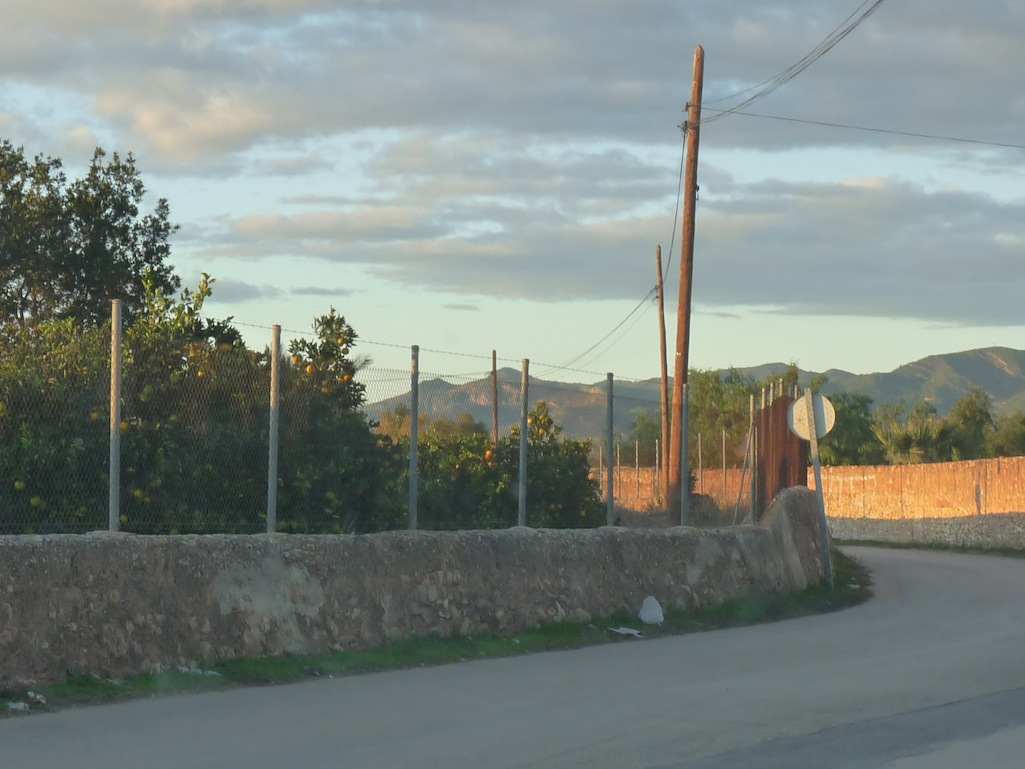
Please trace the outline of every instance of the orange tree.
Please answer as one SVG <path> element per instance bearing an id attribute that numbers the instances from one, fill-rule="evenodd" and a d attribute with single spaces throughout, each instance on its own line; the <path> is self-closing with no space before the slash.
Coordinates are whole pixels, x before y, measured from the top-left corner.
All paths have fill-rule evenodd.
<path id="1" fill-rule="evenodd" d="M 205 532 L 253 532 L 265 529 L 269 435 L 270 355 L 248 350 L 229 322 L 202 319 L 202 302 L 212 292 L 206 275 L 197 290 L 171 300 L 150 284 L 142 313 L 124 330 L 121 414 L 121 525 L 124 530 L 146 533 Z M 5 342 L 0 354 L 0 532 L 80 531 L 106 527 L 109 465 L 109 326 L 83 327 L 69 320 L 3 328 Z M 405 519 L 395 493 L 394 448 L 375 434 L 360 410 L 364 389 L 351 378 L 357 365 L 346 355 L 356 336 L 333 312 L 317 321 L 318 341 L 293 344 L 301 365 L 282 360 L 282 429 L 280 439 L 278 529 L 293 531 L 363 531 L 393 528 Z"/>
<path id="2" fill-rule="evenodd" d="M 104 400 L 108 397 L 109 381 L 104 379 L 109 355 L 109 329 L 99 328 L 84 332 L 71 321 L 53 321 L 33 327 L 10 324 L 2 329 L 3 344 L 0 348 L 0 533 L 36 533 L 81 531 L 105 526 L 109 428 Z"/>
<path id="3" fill-rule="evenodd" d="M 151 533 L 204 532 L 244 532 L 261 530 L 266 504 L 266 481 L 260 482 L 261 467 L 266 469 L 269 377 L 266 357 L 248 351 L 229 322 L 212 322 L 201 318 L 203 301 L 211 295 L 212 280 L 205 274 L 196 293 L 186 289 L 176 301 L 147 286 L 144 313 L 126 329 L 124 337 L 121 439 L 122 523 L 126 530 Z"/>
<path id="4" fill-rule="evenodd" d="M 552 420 L 546 401 L 539 401 L 528 414 L 528 434 L 527 511 L 529 526 L 558 528 L 577 528 L 599 526 L 605 523 L 605 509 L 599 484 L 592 478 L 589 458 L 591 446 L 589 441 L 564 438 L 561 427 Z M 499 444 L 500 455 L 507 456 L 515 450 L 518 464 L 520 428 L 514 428 L 509 438 Z M 515 481 L 506 478 L 505 485 Z"/>
<path id="5" fill-rule="evenodd" d="M 511 435 L 494 444 L 482 425 L 474 426 L 464 420 L 460 432 L 433 428 L 433 421 L 426 420 L 418 446 L 418 525 L 425 529 L 464 529 L 510 527 L 516 525 L 518 517 L 520 430 L 514 427 Z M 527 522 L 529 526 L 560 528 L 600 526 L 605 518 L 600 488 L 590 477 L 589 442 L 564 438 L 560 427 L 552 420 L 546 403 L 538 402 L 528 416 Z M 399 438 L 399 444 L 408 458 L 408 439 L 408 435 Z M 408 470 L 403 480 L 408 482 Z"/>
<path id="6" fill-rule="evenodd" d="M 294 340 L 289 344 L 290 364 L 282 370 L 281 443 L 279 477 L 280 529 L 291 531 L 368 532 L 402 527 L 406 520 L 404 488 L 399 485 L 401 454 L 395 450 L 390 438 L 376 434 L 370 421 L 360 410 L 366 399 L 366 387 L 354 377 L 367 360 L 350 356 L 358 338 L 351 326 L 332 307 L 329 313 L 314 320 L 315 339 Z"/>
<path id="7" fill-rule="evenodd" d="M 133 366 L 126 366 L 126 405 L 132 416 L 126 420 L 123 453 L 126 527 L 144 531 L 259 531 L 265 529 L 269 443 L 270 354 L 248 351 L 227 321 L 215 324 L 199 320 L 203 299 L 211 293 L 206 277 L 197 293 L 184 292 L 180 302 L 172 303 L 156 298 L 154 307 L 129 340 Z M 348 357 L 357 335 L 334 310 L 314 321 L 316 340 L 292 341 L 289 358 L 280 362 L 281 400 L 276 512 L 279 531 L 330 533 L 370 531 L 396 527 L 404 518 L 393 493 L 392 450 L 389 442 L 378 437 L 359 409 L 364 399 L 364 386 L 353 378 L 359 364 Z"/>

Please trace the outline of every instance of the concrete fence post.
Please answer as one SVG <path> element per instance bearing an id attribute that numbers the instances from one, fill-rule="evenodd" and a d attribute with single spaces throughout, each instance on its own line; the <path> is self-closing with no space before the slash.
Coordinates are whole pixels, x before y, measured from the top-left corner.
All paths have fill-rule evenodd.
<path id="1" fill-rule="evenodd" d="M 640 500 L 640 464 L 639 441 L 635 439 L 635 499 Z"/>
<path id="2" fill-rule="evenodd" d="M 415 530 L 418 526 L 418 461 L 419 417 L 419 349 L 418 345 L 412 345 L 411 350 L 410 424 L 409 475 L 408 529 Z"/>
<path id="3" fill-rule="evenodd" d="M 689 441 L 689 391 L 688 382 L 682 384 L 683 396 L 682 445 L 680 460 L 681 464 L 680 525 L 686 527 L 689 516 L 690 486 Z"/>
<path id="4" fill-rule="evenodd" d="M 525 358 L 522 362 L 521 395 L 520 445 L 519 462 L 518 493 L 518 513 L 517 526 L 526 526 L 527 500 L 528 446 L 529 384 L 529 360 Z"/>
<path id="5" fill-rule="evenodd" d="M 267 505 L 266 518 L 266 533 L 275 533 L 277 526 L 277 502 L 280 414 L 280 368 L 281 350 L 280 346 L 281 326 L 275 324 L 272 328 L 272 337 L 270 367 L 270 389 L 268 447 Z"/>
<path id="6" fill-rule="evenodd" d="M 116 299 L 112 301 L 111 334 L 109 450 L 108 507 L 108 528 L 112 533 L 120 530 L 120 492 L 121 416 L 122 360 L 121 349 L 122 345 L 121 332 L 121 301 Z"/>
<path id="7" fill-rule="evenodd" d="M 607 525 L 612 526 L 615 522 L 615 514 L 614 493 L 615 489 L 614 478 L 614 432 L 613 428 L 614 420 L 614 374 L 610 371 L 607 375 L 607 399 L 606 449 L 607 501 Z"/>

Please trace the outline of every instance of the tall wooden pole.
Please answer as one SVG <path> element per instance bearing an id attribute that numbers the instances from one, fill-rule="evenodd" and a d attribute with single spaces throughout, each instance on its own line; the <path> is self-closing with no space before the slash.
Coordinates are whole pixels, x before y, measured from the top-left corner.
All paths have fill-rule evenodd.
<path id="1" fill-rule="evenodd" d="M 684 390 L 687 380 L 689 352 L 693 257 L 695 234 L 695 218 L 698 186 L 697 181 L 699 135 L 703 81 L 704 51 L 700 45 L 695 48 L 693 85 L 686 126 L 687 136 L 687 149 L 680 268 L 680 281 L 677 320 L 676 355 L 674 371 L 668 501 L 671 512 L 686 504 L 687 496 L 684 492 L 686 480 L 683 467 L 686 462 L 686 449 L 683 445 L 684 428 Z"/>
<path id="2" fill-rule="evenodd" d="M 658 302 L 660 341 L 661 386 L 660 391 L 662 456 L 657 473 L 658 482 L 657 487 L 659 496 L 664 500 L 668 484 L 668 470 L 669 466 L 666 454 L 665 447 L 669 445 L 669 418 L 667 343 L 664 300 L 663 270 L 661 248 L 659 244 L 656 251 L 656 260 L 658 277 L 656 290 Z"/>

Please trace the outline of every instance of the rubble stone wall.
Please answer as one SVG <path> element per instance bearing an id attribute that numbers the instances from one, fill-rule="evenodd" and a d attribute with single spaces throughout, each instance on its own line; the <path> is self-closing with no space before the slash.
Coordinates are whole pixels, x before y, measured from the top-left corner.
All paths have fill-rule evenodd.
<path id="1" fill-rule="evenodd" d="M 778 591 L 803 588 L 822 580 L 815 497 L 804 488 L 784 491 L 762 524 L 718 530 L 688 529 L 506 530 L 447 532 L 397 532 L 356 536 L 145 536 L 109 533 L 0 537 L 0 686 L 52 683 L 75 671 L 122 678 L 167 666 L 198 665 L 235 658 L 365 648 L 408 636 L 507 633 L 560 620 L 584 622 L 625 609 L 635 614 L 646 596 L 655 596 L 667 610 L 713 604 L 753 590 Z"/>

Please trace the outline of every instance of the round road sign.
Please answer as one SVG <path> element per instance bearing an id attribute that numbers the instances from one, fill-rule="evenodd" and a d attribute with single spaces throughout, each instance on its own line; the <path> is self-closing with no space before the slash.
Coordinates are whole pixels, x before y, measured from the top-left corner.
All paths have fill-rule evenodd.
<path id="1" fill-rule="evenodd" d="M 791 430 L 803 440 L 810 440 L 811 434 L 807 402 L 807 395 L 795 401 L 789 408 L 788 423 Z M 830 432 L 835 424 L 835 410 L 829 399 L 816 393 L 813 398 L 817 438 L 822 438 Z"/>

